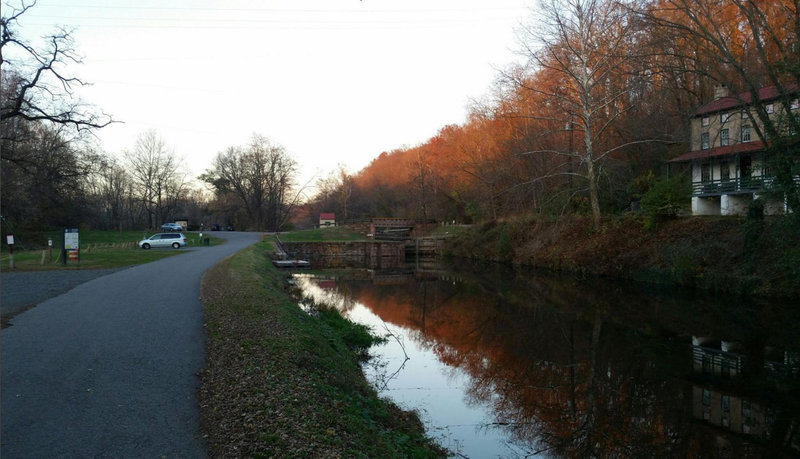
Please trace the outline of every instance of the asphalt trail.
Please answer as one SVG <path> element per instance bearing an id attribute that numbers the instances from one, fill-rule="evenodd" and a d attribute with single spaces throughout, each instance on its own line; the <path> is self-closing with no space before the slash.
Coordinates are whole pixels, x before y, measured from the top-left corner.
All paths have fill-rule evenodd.
<path id="1" fill-rule="evenodd" d="M 19 272 L 3 272 L 0 276 L 0 315 L 4 328 L 14 316 L 46 300 L 64 293 L 77 286 L 95 278 L 107 275 L 125 268 L 114 268 L 116 269 L 74 270 L 62 270 Z"/>
<path id="2" fill-rule="evenodd" d="M 115 272 L 89 281 L 18 314 L 0 335 L 0 409 L 2 413 L 0 436 L 0 452 L 3 458 L 86 457 L 206 457 L 204 443 L 199 434 L 199 409 L 197 401 L 198 373 L 205 361 L 200 283 L 203 273 L 223 258 L 260 240 L 260 233 L 215 233 L 229 241 L 219 246 L 184 249 L 187 253 Z"/>

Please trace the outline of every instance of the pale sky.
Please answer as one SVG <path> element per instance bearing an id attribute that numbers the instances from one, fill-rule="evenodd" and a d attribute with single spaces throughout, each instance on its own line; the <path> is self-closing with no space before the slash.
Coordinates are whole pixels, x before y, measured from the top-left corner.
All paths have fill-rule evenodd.
<path id="1" fill-rule="evenodd" d="M 98 131 L 101 149 L 117 155 L 133 149 L 138 135 L 152 128 L 178 156 L 184 159 L 194 177 L 210 167 L 215 155 L 230 146 L 245 145 L 256 132 L 283 146 L 301 166 L 300 182 L 324 176 L 341 164 L 354 174 L 382 152 L 424 143 L 446 125 L 464 123 L 470 101 L 488 94 L 498 70 L 517 60 L 515 30 L 531 16 L 532 0 L 198 0 L 41 0 L 21 18 L 18 33 L 30 39 L 51 32 L 57 24 L 74 30 L 77 51 L 84 57 L 82 65 L 70 67 L 70 73 L 93 84 L 81 91 L 81 97 L 122 122 Z M 3 0 L 4 16 L 9 4 L 19 6 L 18 0 Z"/>

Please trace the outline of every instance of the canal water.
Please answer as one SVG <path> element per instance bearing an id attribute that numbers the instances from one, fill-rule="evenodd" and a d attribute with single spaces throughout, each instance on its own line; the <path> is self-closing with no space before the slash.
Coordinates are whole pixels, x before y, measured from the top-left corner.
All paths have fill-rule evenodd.
<path id="1" fill-rule="evenodd" d="M 437 267 L 389 271 L 353 270 L 314 275 L 298 274 L 294 279 L 305 295 L 338 308 L 346 316 L 387 338 L 386 343 L 371 348 L 372 359 L 364 365 L 365 374 L 381 395 L 420 415 L 430 435 L 456 457 L 482 458 L 509 457 L 798 457 L 799 453 L 800 382 L 798 378 L 800 335 L 800 309 L 795 305 L 630 286 L 482 267 L 461 267 L 457 269 Z"/>

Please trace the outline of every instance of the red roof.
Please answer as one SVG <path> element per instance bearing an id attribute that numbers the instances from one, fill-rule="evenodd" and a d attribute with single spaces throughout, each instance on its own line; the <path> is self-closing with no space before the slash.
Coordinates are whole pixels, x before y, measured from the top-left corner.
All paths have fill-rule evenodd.
<path id="1" fill-rule="evenodd" d="M 320 220 L 335 220 L 335 214 L 333 213 L 320 213 L 320 217 L 319 215 Z"/>
<path id="2" fill-rule="evenodd" d="M 730 155 L 734 154 L 758 151 L 764 149 L 764 143 L 761 141 L 750 141 L 752 142 L 734 144 L 734 145 L 716 147 L 708 149 L 692 151 L 668 161 L 669 162 L 683 162 L 695 160 Z"/>
<path id="3" fill-rule="evenodd" d="M 751 103 L 752 98 L 750 92 L 744 92 L 734 96 L 728 96 L 719 98 L 700 107 L 696 110 L 695 115 L 698 116 L 726 110 L 747 105 Z M 775 86 L 770 86 L 759 89 L 758 94 L 758 101 L 765 102 L 779 98 L 780 94 Z M 795 83 L 789 83 L 783 88 L 786 93 L 794 93 L 798 91 L 798 85 Z"/>

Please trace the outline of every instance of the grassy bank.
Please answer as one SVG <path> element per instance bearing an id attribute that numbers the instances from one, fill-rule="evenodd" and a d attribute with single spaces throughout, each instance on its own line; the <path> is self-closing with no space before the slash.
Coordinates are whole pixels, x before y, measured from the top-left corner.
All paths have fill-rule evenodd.
<path id="1" fill-rule="evenodd" d="M 245 250 L 219 264 L 205 275 L 202 288 L 207 334 L 207 365 L 202 374 L 200 396 L 202 427 L 211 457 L 439 457 L 443 454 L 426 438 L 418 418 L 379 398 L 363 377 L 357 359 L 357 347 L 364 344 L 362 334 L 329 313 L 313 317 L 300 310 L 292 299 L 285 274 L 272 267 L 267 256 L 273 250 L 271 242 L 266 241 Z"/>
<path id="2" fill-rule="evenodd" d="M 64 265 L 61 252 L 62 234 L 59 230 L 25 235 L 14 247 L 14 271 L 93 269 L 103 269 L 123 267 L 146 263 L 166 257 L 180 254 L 185 251 L 170 249 L 159 249 L 143 250 L 137 246 L 137 241 L 156 232 L 83 230 L 80 234 L 80 262 L 71 261 Z M 0 260 L 0 268 L 7 272 L 10 268 L 10 257 L 8 246 L 4 244 Z M 185 232 L 189 246 L 196 246 L 202 244 L 198 234 Z M 209 236 L 211 245 L 219 244 L 223 241 L 204 232 L 204 238 Z M 48 246 L 48 240 L 53 242 L 52 251 Z"/>
<path id="3" fill-rule="evenodd" d="M 593 231 L 590 219 L 578 217 L 551 219 L 528 217 L 491 222 L 475 226 L 450 242 L 446 252 L 456 256 L 538 267 L 555 271 L 705 289 L 731 293 L 786 297 L 800 297 L 800 233 L 794 229 L 790 220 L 783 218 L 770 218 L 754 222 L 742 217 L 692 217 L 665 221 L 656 226 L 643 217 L 631 215 L 603 221 L 602 231 Z"/>
<path id="4" fill-rule="evenodd" d="M 342 226 L 335 227 L 310 229 L 290 232 L 280 234 L 280 240 L 288 242 L 330 242 L 353 241 L 359 241 L 368 240 L 367 236 L 354 231 L 348 227 Z"/>

